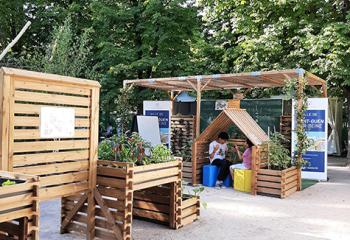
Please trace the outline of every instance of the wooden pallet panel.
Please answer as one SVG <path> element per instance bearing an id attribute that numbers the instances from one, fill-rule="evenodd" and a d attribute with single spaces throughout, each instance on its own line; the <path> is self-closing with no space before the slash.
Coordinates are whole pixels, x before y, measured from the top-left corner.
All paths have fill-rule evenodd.
<path id="1" fill-rule="evenodd" d="M 49 199 L 76 193 L 75 191 L 84 191 L 90 187 L 86 182 L 91 178 L 96 178 L 91 173 L 95 168 L 97 157 L 95 150 L 97 146 L 98 104 L 99 90 L 100 86 L 98 82 L 49 74 L 40 73 L 16 69 L 2 68 L 0 72 L 0 82 L 3 87 L 0 95 L 4 97 L 0 107 L 3 116 L 1 120 L 2 128 L 2 139 L 10 139 L 1 142 L 2 158 L 0 169 L 41 176 L 44 180 L 40 191 L 45 199 Z M 50 106 L 55 107 L 69 107 L 75 110 L 75 129 L 74 136 L 70 138 L 52 139 L 41 139 L 40 129 L 41 119 L 40 120 L 41 108 Z"/>

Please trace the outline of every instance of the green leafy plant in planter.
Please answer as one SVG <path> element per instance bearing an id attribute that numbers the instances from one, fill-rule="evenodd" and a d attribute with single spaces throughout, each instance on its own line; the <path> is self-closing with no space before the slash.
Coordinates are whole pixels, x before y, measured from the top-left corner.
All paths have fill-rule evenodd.
<path id="1" fill-rule="evenodd" d="M 269 169 L 278 170 L 283 170 L 288 168 L 292 166 L 292 160 L 290 156 L 290 151 L 283 146 L 283 142 L 287 141 L 286 140 L 283 135 L 277 132 L 274 133 L 270 135 L 270 140 L 272 140 L 268 143 L 269 147 L 269 156 L 268 167 Z"/>
<path id="2" fill-rule="evenodd" d="M 151 151 L 151 155 L 149 159 L 149 164 L 153 163 L 157 163 L 166 162 L 174 160 L 174 158 L 171 154 L 171 151 L 165 146 L 160 144 L 160 145 L 155 146 Z"/>
<path id="3" fill-rule="evenodd" d="M 9 186 L 14 185 L 17 183 L 14 181 L 12 181 L 10 179 L 6 180 L 5 182 L 3 182 L 1 186 L 5 187 L 3 186 Z"/>
<path id="4" fill-rule="evenodd" d="M 149 165 L 147 164 L 166 162 L 174 160 L 170 150 L 166 147 L 162 145 L 158 145 L 152 148 L 150 144 L 146 141 L 137 133 L 133 133 L 129 137 L 126 133 L 119 136 L 114 136 L 109 140 L 105 140 L 100 143 L 99 148 L 99 159 L 104 160 L 109 160 L 123 162 L 128 162 L 133 163 L 136 165 Z"/>
<path id="5" fill-rule="evenodd" d="M 101 141 L 98 147 L 98 157 L 99 159 L 108 160 L 114 160 L 115 158 L 115 153 L 113 143 L 111 140 L 104 140 L 102 141 Z"/>

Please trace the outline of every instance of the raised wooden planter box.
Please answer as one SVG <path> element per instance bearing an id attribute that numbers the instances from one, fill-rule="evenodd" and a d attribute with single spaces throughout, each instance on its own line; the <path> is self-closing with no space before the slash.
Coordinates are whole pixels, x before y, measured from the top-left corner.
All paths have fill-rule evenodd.
<path id="1" fill-rule="evenodd" d="M 40 178 L 26 175 L 0 171 L 0 183 L 7 179 L 17 182 L 15 185 L 5 186 L 0 186 L 0 239 L 32 239 L 34 240 L 39 239 L 38 231 L 39 217 L 39 179 Z"/>
<path id="2" fill-rule="evenodd" d="M 265 169 L 258 169 L 256 179 L 257 177 L 256 185 L 254 191 L 258 194 L 273 196 L 283 198 L 285 198 L 292 194 L 298 190 L 298 180 L 300 176 L 300 170 L 295 167 L 292 167 L 281 171 Z"/>
<path id="3" fill-rule="evenodd" d="M 166 214 L 158 214 L 156 218 L 168 222 L 169 226 L 173 228 L 178 218 L 179 206 L 177 203 L 181 197 L 181 161 L 177 160 L 169 162 L 149 165 L 145 166 L 135 166 L 130 163 L 107 161 L 100 160 L 97 165 L 97 186 L 94 191 L 95 209 L 95 219 L 87 219 L 87 205 L 82 195 L 74 196 L 63 198 L 62 205 L 62 219 L 71 219 L 71 221 L 62 221 L 62 229 L 66 229 L 69 231 L 87 233 L 87 222 L 91 221 L 95 223 L 95 229 L 93 235 L 98 239 L 116 239 L 131 240 L 132 218 L 133 215 L 141 214 L 140 211 L 133 211 L 133 205 L 152 208 L 151 204 L 139 200 L 136 196 L 145 189 L 151 189 L 160 185 L 169 185 L 168 200 L 168 205 L 162 208 Z M 68 216 L 75 212 L 75 216 Z"/>

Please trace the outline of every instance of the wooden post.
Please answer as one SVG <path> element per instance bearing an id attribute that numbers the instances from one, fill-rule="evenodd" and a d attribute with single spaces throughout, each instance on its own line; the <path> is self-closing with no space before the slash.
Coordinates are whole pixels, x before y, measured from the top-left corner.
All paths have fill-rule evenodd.
<path id="1" fill-rule="evenodd" d="M 326 99 L 327 95 L 327 85 L 326 84 L 322 84 L 322 91 L 323 97 L 325 97 Z"/>
<path id="2" fill-rule="evenodd" d="M 32 240 L 39 240 L 39 236 L 40 220 L 40 198 L 39 194 L 40 188 L 39 177 L 35 177 L 35 180 L 36 182 L 33 188 L 35 199 L 34 203 L 32 207 L 33 211 L 35 211 L 35 215 L 33 215 L 32 220 L 32 224 L 35 229 L 36 227 L 36 230 L 32 231 Z"/>
<path id="3" fill-rule="evenodd" d="M 257 146 L 253 146 L 252 149 L 252 170 L 251 168 L 252 172 L 251 189 L 251 193 L 254 195 L 258 194 L 257 193 L 257 185 L 256 187 L 257 181 L 257 172 L 259 168 L 259 164 L 258 157 L 259 151 Z"/>
<path id="4" fill-rule="evenodd" d="M 9 125 L 10 99 L 11 81 L 11 77 L 0 73 L 0 88 L 1 86 L 0 93 L 0 101 L 1 117 L 0 121 L 1 139 L 0 138 L 1 143 L 0 150 L 1 150 L 0 157 L 1 155 L 0 164 L 0 170 L 7 171 L 9 170 L 9 148 Z"/>
<path id="5" fill-rule="evenodd" d="M 28 219 L 27 217 L 23 217 L 18 220 L 19 224 L 19 231 L 18 240 L 27 240 L 28 238 L 27 239 L 28 231 Z"/>
<path id="6" fill-rule="evenodd" d="M 95 88 L 91 90 L 92 97 L 91 95 L 91 116 L 90 141 L 90 154 L 89 159 L 90 157 L 89 165 L 90 169 L 89 174 L 89 187 L 87 203 L 88 203 L 87 220 L 87 239 L 90 240 L 95 238 L 95 209 L 96 207 L 94 195 L 94 190 L 96 186 L 97 169 L 98 149 L 98 138 L 99 116 L 99 88 Z"/>
<path id="7" fill-rule="evenodd" d="M 303 81 L 304 81 L 304 73 L 299 73 L 298 82 L 298 87 L 297 92 L 298 90 L 297 98 L 298 96 L 297 103 L 297 124 L 296 128 L 298 129 L 300 126 L 298 125 L 303 125 L 303 119 L 298 119 L 298 114 L 301 110 L 302 112 L 303 98 L 302 100 L 304 93 L 304 83 L 300 82 Z M 299 172 L 298 170 L 298 180 L 297 189 L 299 192 L 302 188 L 301 169 Z M 301 162 L 302 157 L 301 153 L 298 157 L 297 161 L 300 162 Z"/>
<path id="8" fill-rule="evenodd" d="M 200 125 L 201 101 L 201 78 L 199 75 L 197 78 L 197 87 L 196 91 L 197 91 L 196 114 L 196 139 L 200 134 Z"/>

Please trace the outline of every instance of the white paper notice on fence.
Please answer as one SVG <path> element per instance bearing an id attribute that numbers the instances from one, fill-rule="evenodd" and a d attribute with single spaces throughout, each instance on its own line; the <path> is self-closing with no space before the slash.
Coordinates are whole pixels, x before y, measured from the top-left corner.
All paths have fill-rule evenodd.
<path id="1" fill-rule="evenodd" d="M 67 107 L 53 107 L 47 106 L 49 107 L 41 107 L 40 121 L 40 134 L 41 138 L 67 138 L 74 137 L 75 127 L 75 109 Z"/>

